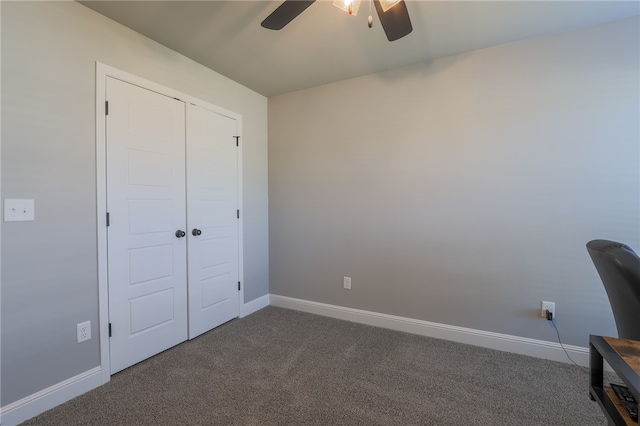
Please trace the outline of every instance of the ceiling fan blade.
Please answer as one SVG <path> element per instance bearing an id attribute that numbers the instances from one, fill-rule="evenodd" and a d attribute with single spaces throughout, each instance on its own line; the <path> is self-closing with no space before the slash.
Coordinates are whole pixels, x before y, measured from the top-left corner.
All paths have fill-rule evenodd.
<path id="1" fill-rule="evenodd" d="M 400 0 L 397 4 L 385 12 L 383 10 L 379 0 L 373 0 L 382 26 L 389 41 L 393 41 L 401 38 L 412 32 L 412 26 L 406 5 L 404 0 Z"/>
<path id="2" fill-rule="evenodd" d="M 295 0 L 286 0 L 265 19 L 261 24 L 262 27 L 274 30 L 280 30 L 289 23 L 312 4 L 316 1 L 314 0 L 307 1 Z"/>

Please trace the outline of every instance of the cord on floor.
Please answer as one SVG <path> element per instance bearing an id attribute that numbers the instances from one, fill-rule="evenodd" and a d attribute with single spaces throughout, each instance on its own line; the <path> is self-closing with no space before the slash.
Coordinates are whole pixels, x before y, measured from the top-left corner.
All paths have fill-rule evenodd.
<path id="1" fill-rule="evenodd" d="M 558 341 L 561 347 L 570 361 L 581 369 L 584 373 L 589 374 L 589 371 L 584 369 L 584 368 L 575 362 L 570 356 L 561 341 L 559 331 L 555 323 L 555 321 L 552 316 L 550 320 L 552 324 L 553 325 L 558 337 Z"/>

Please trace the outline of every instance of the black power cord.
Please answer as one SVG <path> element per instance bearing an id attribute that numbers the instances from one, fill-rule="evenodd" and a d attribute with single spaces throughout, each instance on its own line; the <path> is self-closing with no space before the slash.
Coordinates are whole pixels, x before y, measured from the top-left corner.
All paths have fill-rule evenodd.
<path id="1" fill-rule="evenodd" d="M 584 373 L 589 374 L 589 371 L 586 370 L 581 366 L 574 361 L 570 356 L 562 343 L 558 328 L 557 327 L 553 318 L 553 314 L 550 310 L 546 310 L 546 316 L 547 320 L 551 321 L 552 325 L 553 325 L 555 330 L 558 337 L 558 341 L 561 347 L 570 361 L 581 369 Z"/>

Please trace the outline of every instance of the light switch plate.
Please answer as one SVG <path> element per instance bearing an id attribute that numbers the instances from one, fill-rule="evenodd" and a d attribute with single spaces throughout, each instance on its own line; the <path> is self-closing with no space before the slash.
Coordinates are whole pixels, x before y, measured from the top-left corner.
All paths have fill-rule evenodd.
<path id="1" fill-rule="evenodd" d="M 4 222 L 17 221 L 35 221 L 34 208 L 34 199 L 4 199 Z"/>

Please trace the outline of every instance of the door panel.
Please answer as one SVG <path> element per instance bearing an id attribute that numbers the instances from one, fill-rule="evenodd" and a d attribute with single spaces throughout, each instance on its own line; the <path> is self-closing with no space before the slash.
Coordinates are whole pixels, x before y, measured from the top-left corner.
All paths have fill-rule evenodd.
<path id="1" fill-rule="evenodd" d="M 170 155 L 159 154 L 148 152 L 132 150 L 128 152 L 128 166 L 127 171 L 129 175 L 128 184 L 134 186 L 145 186 L 168 187 L 172 186 L 172 159 Z"/>
<path id="2" fill-rule="evenodd" d="M 163 278 L 169 278 L 173 276 L 173 246 L 170 244 L 133 249 L 129 250 L 129 284 L 133 285 Z"/>
<path id="3" fill-rule="evenodd" d="M 187 119 L 187 162 L 189 166 L 187 170 L 188 229 L 189 323 L 189 338 L 193 338 L 239 315 L 238 268 L 239 228 L 237 215 L 238 201 L 237 155 L 238 151 L 236 146 L 237 124 L 236 120 L 194 105 L 189 104 Z M 201 235 L 192 235 L 192 229 L 200 229 Z"/>
<path id="4" fill-rule="evenodd" d="M 113 335 L 110 340 L 111 370 L 112 374 L 186 340 L 187 326 L 186 238 L 177 238 L 175 232 L 180 229 L 186 232 L 185 191 L 185 103 L 112 78 L 107 78 L 107 97 L 109 105 L 106 128 L 107 133 L 107 208 L 110 215 L 110 225 L 107 229 L 108 249 L 109 315 Z"/>
<path id="5" fill-rule="evenodd" d="M 174 314 L 173 303 L 175 299 L 173 287 L 150 294 L 146 294 L 130 300 L 131 324 L 131 336 L 158 326 L 171 322 L 175 319 Z"/>

